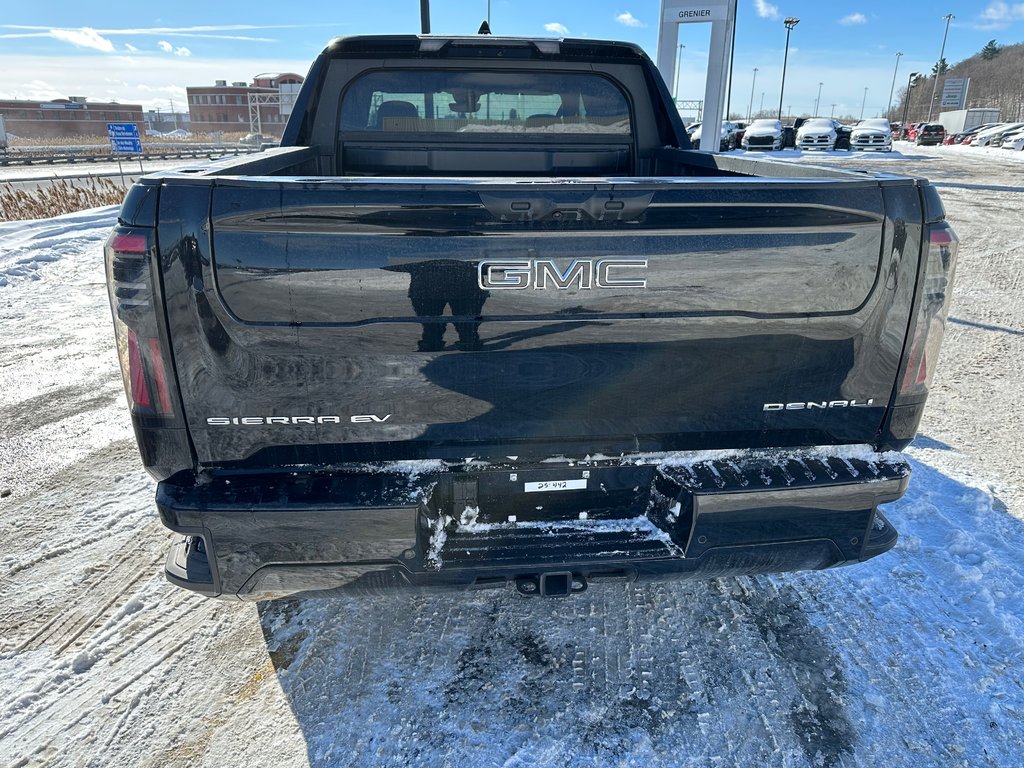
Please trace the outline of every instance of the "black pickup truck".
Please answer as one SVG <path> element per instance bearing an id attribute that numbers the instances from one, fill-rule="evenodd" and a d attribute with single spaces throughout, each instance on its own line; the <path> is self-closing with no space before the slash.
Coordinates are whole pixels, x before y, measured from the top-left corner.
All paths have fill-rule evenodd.
<path id="1" fill-rule="evenodd" d="M 376 36 L 337 39 L 313 62 L 279 148 L 206 166 L 145 176 L 129 192 L 104 251 L 118 347 L 142 462 L 157 481 L 158 514 L 177 535 L 165 568 L 172 583 L 207 595 L 251 600 L 363 588 L 508 586 L 525 595 L 564 596 L 597 580 L 818 569 L 866 560 L 893 547 L 897 534 L 876 507 L 905 493 L 910 468 L 899 452 L 915 437 L 943 334 L 957 245 L 934 188 L 923 180 L 693 152 L 661 76 L 638 46 L 614 42 L 483 37 Z"/>

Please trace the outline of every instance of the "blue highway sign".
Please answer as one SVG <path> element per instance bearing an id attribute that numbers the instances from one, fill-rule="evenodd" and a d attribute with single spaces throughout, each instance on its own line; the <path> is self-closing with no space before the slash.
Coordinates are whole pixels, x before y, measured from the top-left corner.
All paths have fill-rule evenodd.
<path id="1" fill-rule="evenodd" d="M 107 130 L 113 153 L 128 153 L 141 154 L 142 148 L 140 136 L 137 125 L 133 123 L 107 123 Z"/>

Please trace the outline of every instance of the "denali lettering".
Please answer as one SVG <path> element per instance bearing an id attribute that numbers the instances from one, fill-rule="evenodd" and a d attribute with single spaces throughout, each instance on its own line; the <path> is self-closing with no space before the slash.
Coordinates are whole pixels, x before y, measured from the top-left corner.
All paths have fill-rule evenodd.
<path id="1" fill-rule="evenodd" d="M 815 401 L 784 403 L 766 403 L 763 407 L 764 412 L 803 410 L 826 409 L 853 407 L 874 407 L 874 399 L 872 398 L 865 401 L 858 401 L 857 399 L 845 400 L 821 401 Z"/>
<path id="2" fill-rule="evenodd" d="M 623 258 L 619 259 L 574 259 L 562 270 L 554 260 L 482 260 L 478 266 L 478 286 L 484 290 L 518 290 L 530 288 L 545 289 L 551 286 L 559 290 L 566 290 L 573 287 L 583 290 L 594 289 L 647 288 L 647 280 L 643 277 L 621 275 L 621 270 L 647 269 L 648 263 L 646 259 Z"/>

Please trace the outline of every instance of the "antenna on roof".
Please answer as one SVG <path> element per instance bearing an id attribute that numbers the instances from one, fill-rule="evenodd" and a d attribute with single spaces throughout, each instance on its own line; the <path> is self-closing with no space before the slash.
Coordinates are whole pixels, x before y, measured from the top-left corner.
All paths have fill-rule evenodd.
<path id="1" fill-rule="evenodd" d="M 484 20 L 481 25 L 477 33 L 477 34 L 482 35 L 491 35 L 492 33 L 488 21 Z"/>

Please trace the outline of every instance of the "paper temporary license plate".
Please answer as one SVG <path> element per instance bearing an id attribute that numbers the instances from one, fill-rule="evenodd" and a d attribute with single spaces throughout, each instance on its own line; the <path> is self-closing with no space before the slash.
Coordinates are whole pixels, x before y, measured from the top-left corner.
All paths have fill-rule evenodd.
<path id="1" fill-rule="evenodd" d="M 560 480 L 552 480 L 536 482 L 525 482 L 525 492 L 529 493 L 534 492 L 550 492 L 587 489 L 587 478 L 582 479 Z"/>

